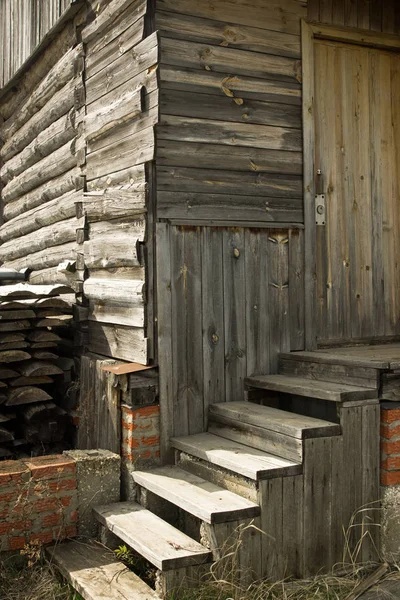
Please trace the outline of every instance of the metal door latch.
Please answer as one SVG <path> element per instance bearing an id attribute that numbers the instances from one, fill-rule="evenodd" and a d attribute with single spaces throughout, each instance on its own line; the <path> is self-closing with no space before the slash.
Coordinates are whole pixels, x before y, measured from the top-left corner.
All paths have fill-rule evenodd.
<path id="1" fill-rule="evenodd" d="M 317 194 L 315 197 L 315 213 L 316 225 L 324 226 L 326 223 L 326 206 L 325 195 L 323 194 Z"/>

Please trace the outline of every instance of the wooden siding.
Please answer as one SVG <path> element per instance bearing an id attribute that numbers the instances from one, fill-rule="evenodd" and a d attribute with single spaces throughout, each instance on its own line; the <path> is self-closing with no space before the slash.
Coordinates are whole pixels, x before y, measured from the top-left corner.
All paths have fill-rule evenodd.
<path id="1" fill-rule="evenodd" d="M 41 41 L 46 34 L 55 24 L 63 13 L 70 6 L 70 0 L 0 0 L 0 89 L 8 82 Z"/>
<path id="2" fill-rule="evenodd" d="M 372 0 L 368 1 L 362 0 L 308 0 L 308 19 L 311 21 L 334 25 L 363 29 L 391 34 L 396 33 L 400 33 L 400 6 L 398 0 Z"/>
<path id="3" fill-rule="evenodd" d="M 156 27 L 160 34 L 160 123 L 157 128 L 157 218 L 185 219 L 194 222 L 204 219 L 223 221 L 245 220 L 301 223 L 303 219 L 302 199 L 300 19 L 307 17 L 304 2 L 286 0 L 282 6 L 274 1 L 253 3 L 251 10 L 243 1 L 210 3 L 191 0 L 158 0 L 156 4 Z"/>
<path id="4" fill-rule="evenodd" d="M 278 351 L 303 348 L 302 279 L 303 230 L 258 229 L 225 227 L 183 227 L 158 224 L 159 271 L 158 292 L 160 349 L 159 356 L 163 415 L 162 421 L 166 427 L 173 427 L 172 433 L 181 435 L 204 431 L 209 404 L 243 399 L 243 381 L 246 376 L 276 371 Z M 167 416 L 168 404 L 173 414 Z"/>
<path id="5" fill-rule="evenodd" d="M 85 165 L 87 191 L 79 208 L 79 215 L 86 218 L 87 229 L 78 252 L 78 259 L 85 271 L 84 294 L 89 303 L 89 349 L 99 354 L 146 364 L 153 353 L 147 342 L 153 337 L 152 296 L 146 288 L 146 282 L 152 279 L 153 235 L 146 163 L 154 157 L 154 127 L 158 119 L 158 91 L 157 78 L 158 40 L 156 32 L 146 37 L 147 0 L 114 0 L 99 11 L 96 19 L 83 30 L 82 37 L 85 47 L 85 68 L 86 100 L 85 134 L 86 148 Z"/>
<path id="6" fill-rule="evenodd" d="M 0 261 L 7 267 L 17 269 L 32 268 L 31 283 L 66 283 L 77 289 L 77 273 L 67 269 L 67 262 L 74 263 L 76 251 L 76 231 L 80 224 L 76 219 L 75 204 L 82 192 L 84 183 L 79 166 L 79 156 L 84 112 L 83 47 L 77 40 L 76 27 L 86 15 L 81 13 L 68 23 L 60 34 L 42 54 L 32 69 L 27 71 L 13 90 L 7 93 L 0 102 L 0 112 L 5 120 L 0 127 L 0 137 L 2 141 L 0 178 L 2 186 L 1 197 L 4 223 L 0 230 Z"/>

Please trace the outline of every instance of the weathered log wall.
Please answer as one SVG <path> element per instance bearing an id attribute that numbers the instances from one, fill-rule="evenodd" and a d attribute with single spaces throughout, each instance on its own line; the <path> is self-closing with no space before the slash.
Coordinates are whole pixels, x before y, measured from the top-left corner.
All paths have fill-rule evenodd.
<path id="1" fill-rule="evenodd" d="M 242 1 L 198 2 L 194 0 L 158 0 L 156 6 L 156 27 L 160 33 L 160 124 L 157 129 L 157 214 L 159 218 L 188 219 L 192 222 L 204 219 L 224 221 L 252 220 L 262 222 L 301 223 L 303 218 L 302 199 L 300 19 L 306 17 L 306 3 L 295 0 L 283 2 L 258 0 L 250 5 Z"/>
<path id="2" fill-rule="evenodd" d="M 76 218 L 75 202 L 83 195 L 84 182 L 79 165 L 79 150 L 82 145 L 82 134 L 85 98 L 83 75 L 83 45 L 79 41 L 79 28 L 86 19 L 85 9 L 65 23 L 64 28 L 41 54 L 31 69 L 27 69 L 24 74 L 0 100 L 0 111 L 3 121 L 0 127 L 0 137 L 2 145 L 0 151 L 0 176 L 3 225 L 0 229 L 0 261 L 6 267 L 17 269 L 28 267 L 33 270 L 31 283 L 67 283 L 77 290 L 77 274 L 71 266 L 76 260 L 76 230 L 82 225 Z"/>
<path id="3" fill-rule="evenodd" d="M 47 0 L 38 2 L 34 0 L 0 0 L 0 88 L 8 82 L 45 36 L 71 4 L 70 0 Z"/>
<path id="4" fill-rule="evenodd" d="M 150 167 L 145 165 L 154 159 L 154 126 L 158 120 L 158 87 L 157 82 L 158 36 L 150 31 L 147 0 L 115 0 L 102 4 L 96 18 L 82 32 L 85 54 L 86 107 L 85 126 L 86 155 L 85 164 L 87 191 L 78 207 L 78 215 L 86 219 L 86 231 L 78 252 L 79 267 L 84 269 L 84 293 L 89 305 L 89 348 L 92 352 L 121 359 L 146 363 L 153 354 L 148 342 L 153 338 L 152 294 L 148 287 L 153 277 L 152 267 L 153 255 L 152 211 L 149 189 Z"/>
<path id="5" fill-rule="evenodd" d="M 308 16 L 309 20 L 333 25 L 351 27 L 392 34 L 396 34 L 400 33 L 400 5 L 398 0 L 373 0 L 369 1 L 359 0 L 308 0 Z"/>

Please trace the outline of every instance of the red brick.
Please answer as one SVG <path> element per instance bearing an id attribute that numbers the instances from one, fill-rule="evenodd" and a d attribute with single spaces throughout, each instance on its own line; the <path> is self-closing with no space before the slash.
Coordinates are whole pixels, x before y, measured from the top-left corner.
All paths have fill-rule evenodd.
<path id="1" fill-rule="evenodd" d="M 394 441 L 389 441 L 381 440 L 381 451 L 387 454 L 387 455 L 394 454 L 400 454 L 400 440 Z"/>
<path id="2" fill-rule="evenodd" d="M 395 437 L 400 437 L 400 424 L 396 422 L 397 423 L 391 424 L 381 424 L 381 428 L 380 431 L 381 437 L 388 439 Z"/>
<path id="3" fill-rule="evenodd" d="M 18 499 L 18 490 L 17 486 L 15 486 L 15 490 L 10 492 L 4 493 L 0 495 L 0 502 L 7 502 L 9 503 L 14 501 Z"/>
<path id="4" fill-rule="evenodd" d="M 388 424 L 392 423 L 396 421 L 400 421 L 400 409 L 382 409 L 381 412 L 381 421 L 384 423 L 388 423 Z"/>
<path id="5" fill-rule="evenodd" d="M 395 485 L 399 485 L 400 483 L 400 471 L 393 471 L 389 472 L 381 470 L 381 484 L 387 486 Z"/>
<path id="6" fill-rule="evenodd" d="M 59 499 L 61 504 L 63 507 L 67 507 L 70 506 L 71 500 L 72 499 L 71 496 L 64 496 Z"/>
<path id="7" fill-rule="evenodd" d="M 76 537 L 77 535 L 77 529 L 76 525 L 69 525 L 58 529 L 54 531 L 54 539 L 62 539 Z"/>
<path id="8" fill-rule="evenodd" d="M 78 512 L 75 510 L 71 512 L 69 516 L 69 519 L 72 523 L 76 523 L 78 520 Z"/>
<path id="9" fill-rule="evenodd" d="M 31 543 L 34 542 L 39 542 L 44 544 L 52 542 L 54 538 L 53 536 L 53 532 L 51 531 L 47 531 L 49 532 L 45 532 L 35 533 L 31 534 L 29 540 Z"/>
<path id="10" fill-rule="evenodd" d="M 0 487 L 12 481 L 15 482 L 20 482 L 24 480 L 24 476 L 28 475 L 29 471 L 26 465 L 22 461 L 16 460 L 11 460 L 7 461 L 0 461 Z"/>
<path id="11" fill-rule="evenodd" d="M 26 464 L 29 468 L 31 470 L 32 478 L 36 480 L 41 479 L 54 478 L 66 474 L 75 473 L 75 463 L 73 460 L 61 455 L 55 455 L 51 456 L 43 456 L 34 458 L 26 462 Z"/>
<path id="12" fill-rule="evenodd" d="M 38 512 L 41 512 L 53 510 L 57 510 L 58 509 L 60 504 L 59 503 L 58 499 L 53 497 L 48 497 L 44 498 L 41 498 L 33 502 L 32 503 L 32 509 Z"/>
<path id="13" fill-rule="evenodd" d="M 75 478 L 73 479 L 65 479 L 58 481 L 52 481 L 48 482 L 48 486 L 49 490 L 53 493 L 56 493 L 60 491 L 71 490 L 77 489 L 76 488 L 76 480 Z"/>
<path id="14" fill-rule="evenodd" d="M 389 456 L 387 457 L 381 461 L 381 469 L 388 471 L 391 471 L 400 470 L 400 456 Z"/>
<path id="15" fill-rule="evenodd" d="M 142 437 L 141 439 L 141 443 L 145 446 L 159 446 L 160 442 L 160 437 L 158 436 L 151 436 L 149 437 Z"/>
<path id="16" fill-rule="evenodd" d="M 47 515 L 43 517 L 42 522 L 43 527 L 51 527 L 59 525 L 61 521 L 61 513 L 59 512 L 54 512 L 53 514 Z"/>
<path id="17" fill-rule="evenodd" d="M 29 530 L 32 524 L 30 521 L 21 520 L 19 521 L 15 521 L 3 523 L 0 523 L 0 535 L 8 534 L 13 532 L 14 531 L 25 531 Z"/>
<path id="18" fill-rule="evenodd" d="M 133 423 L 127 423 L 126 421 L 122 420 L 122 428 L 128 431 L 135 431 L 138 427 L 139 426 Z"/>
<path id="19" fill-rule="evenodd" d="M 23 549 L 23 548 L 27 542 L 27 541 L 26 537 L 22 536 L 14 536 L 16 537 L 11 537 L 9 540 L 9 550 L 18 550 Z"/>
<path id="20" fill-rule="evenodd" d="M 143 407 L 139 409 L 132 411 L 132 416 L 134 419 L 139 418 L 155 416 L 159 416 L 160 412 L 160 410 L 159 405 L 153 405 L 151 406 Z"/>

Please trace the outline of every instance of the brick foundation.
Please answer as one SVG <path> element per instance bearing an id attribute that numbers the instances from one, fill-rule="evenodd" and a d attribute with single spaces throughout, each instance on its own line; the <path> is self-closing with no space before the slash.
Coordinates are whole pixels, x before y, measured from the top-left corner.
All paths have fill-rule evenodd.
<path id="1" fill-rule="evenodd" d="M 96 481 L 96 494 L 82 503 L 82 497 L 88 486 L 87 479 L 81 474 L 87 471 L 88 455 L 83 452 L 76 456 L 66 454 L 39 457 L 26 460 L 6 461 L 0 462 L 0 551 L 12 551 L 22 549 L 26 544 L 37 542 L 44 544 L 76 536 L 80 532 L 81 522 L 91 516 L 91 504 L 104 500 L 102 496 L 99 501 L 99 489 L 108 498 L 113 494 L 112 500 L 119 500 L 119 486 L 120 460 L 118 456 L 106 451 L 96 451 L 96 456 L 89 450 L 92 468 L 97 464 Z M 102 468 L 105 461 L 113 467 L 113 472 Z"/>
<path id="2" fill-rule="evenodd" d="M 400 404 L 387 402 L 381 404 L 381 485 L 385 486 L 400 485 Z"/>
<path id="3" fill-rule="evenodd" d="M 133 463 L 150 461 L 157 462 L 160 455 L 160 411 L 158 405 L 139 407 L 132 407 L 124 404 L 121 406 L 122 416 L 122 457 L 128 461 Z"/>

